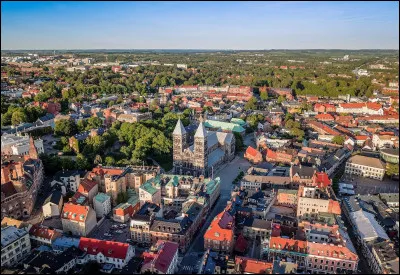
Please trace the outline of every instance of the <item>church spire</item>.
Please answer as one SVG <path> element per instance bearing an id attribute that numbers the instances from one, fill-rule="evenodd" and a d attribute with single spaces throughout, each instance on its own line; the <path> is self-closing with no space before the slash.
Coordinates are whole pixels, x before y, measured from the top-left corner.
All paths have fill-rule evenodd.
<path id="1" fill-rule="evenodd" d="M 206 129 L 205 128 L 203 122 L 200 122 L 200 123 L 197 129 L 194 137 L 205 138 L 207 135 Z"/>
<path id="2" fill-rule="evenodd" d="M 173 132 L 173 135 L 180 135 L 182 136 L 186 134 L 186 131 L 181 120 L 179 119 Z"/>

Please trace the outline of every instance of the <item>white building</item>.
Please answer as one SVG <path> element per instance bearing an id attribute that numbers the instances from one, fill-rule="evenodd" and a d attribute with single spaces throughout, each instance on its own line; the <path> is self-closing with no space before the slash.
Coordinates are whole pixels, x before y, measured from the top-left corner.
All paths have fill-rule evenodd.
<path id="1" fill-rule="evenodd" d="M 79 245 L 79 249 L 85 252 L 82 256 L 77 259 L 77 264 L 85 264 L 90 261 L 95 261 L 101 264 L 112 264 L 115 268 L 122 269 L 132 258 L 135 254 L 135 250 L 134 247 L 126 243 L 117 242 L 100 240 L 81 237 Z"/>
<path id="2" fill-rule="evenodd" d="M 385 168 L 383 164 L 380 159 L 375 158 L 356 155 L 349 159 L 346 163 L 345 169 L 345 173 L 365 177 L 381 180 L 383 179 L 385 172 Z"/>
<path id="3" fill-rule="evenodd" d="M 94 197 L 93 204 L 94 208 L 97 217 L 102 217 L 105 215 L 109 214 L 111 210 L 111 197 L 108 195 L 104 193 L 99 193 Z"/>
<path id="4" fill-rule="evenodd" d="M 1 136 L 1 151 L 3 154 L 16 155 L 28 155 L 29 153 L 29 146 L 30 142 L 29 140 L 29 136 L 19 136 L 11 134 L 9 135 L 5 135 Z M 38 154 L 43 153 L 44 153 L 43 140 L 41 139 L 36 139 L 38 140 L 34 140 L 34 144 L 38 152 Z"/>
<path id="5" fill-rule="evenodd" d="M 56 173 L 54 177 L 55 181 L 60 183 L 60 184 L 65 186 L 67 190 L 68 190 L 75 193 L 78 189 L 78 187 L 80 184 L 81 179 L 79 171 L 75 170 L 68 170 L 64 171 L 64 170 Z M 53 186 L 53 181 L 52 184 Z"/>
<path id="6" fill-rule="evenodd" d="M 384 135 L 380 135 L 374 134 L 372 140 L 373 146 L 377 148 L 396 147 L 398 147 L 399 143 L 399 138 L 398 136 Z"/>
<path id="7" fill-rule="evenodd" d="M 1 267 L 10 267 L 18 263 L 23 259 L 30 253 L 31 249 L 31 245 L 29 236 L 28 232 L 24 229 L 18 229 L 13 226 L 8 226 L 1 229 Z"/>
<path id="8" fill-rule="evenodd" d="M 51 217 L 55 216 L 58 217 L 60 216 L 63 203 L 63 199 L 62 195 L 60 191 L 55 191 L 46 199 L 42 207 L 44 217 Z"/>

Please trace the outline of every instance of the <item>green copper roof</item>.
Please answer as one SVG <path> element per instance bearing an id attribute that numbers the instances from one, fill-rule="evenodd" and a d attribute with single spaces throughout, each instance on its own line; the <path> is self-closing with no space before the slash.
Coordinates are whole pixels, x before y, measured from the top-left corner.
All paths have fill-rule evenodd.
<path id="1" fill-rule="evenodd" d="M 206 127 L 211 128 L 221 128 L 222 130 L 226 130 L 239 133 L 240 133 L 246 130 L 241 126 L 237 124 L 233 123 L 210 120 L 207 120 L 204 124 Z"/>
<path id="2" fill-rule="evenodd" d="M 93 198 L 97 201 L 101 203 L 103 203 L 108 199 L 110 199 L 110 196 L 104 193 L 99 193 Z"/>
<path id="3" fill-rule="evenodd" d="M 241 126 L 245 125 L 246 123 L 245 121 L 239 118 L 232 118 L 230 122 L 236 124 L 237 124 Z"/>

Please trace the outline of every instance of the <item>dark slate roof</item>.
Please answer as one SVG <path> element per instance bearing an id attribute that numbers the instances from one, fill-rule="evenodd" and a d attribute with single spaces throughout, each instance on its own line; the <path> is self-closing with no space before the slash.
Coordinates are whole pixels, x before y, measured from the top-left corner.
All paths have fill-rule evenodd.
<path id="1" fill-rule="evenodd" d="M 48 121 L 52 119 L 54 119 L 55 116 L 53 114 L 49 113 L 46 114 L 46 115 L 39 118 L 38 120 L 39 120 L 43 122 Z"/>
<path id="2" fill-rule="evenodd" d="M 165 220 L 167 219 L 160 218 L 156 218 L 153 223 L 150 229 L 152 231 L 169 233 L 174 234 L 185 234 L 185 233 L 189 228 L 191 226 L 192 222 L 188 217 L 184 217 L 184 218 L 179 220 L 175 219 Z"/>
<path id="3" fill-rule="evenodd" d="M 311 178 L 316 170 L 315 168 L 306 166 L 293 166 L 293 174 L 294 176 L 297 172 L 299 174 L 300 178 Z"/>
<path id="4" fill-rule="evenodd" d="M 46 199 L 44 203 L 44 204 L 48 204 L 46 203 L 51 202 L 57 205 L 58 205 L 62 197 L 62 195 L 60 191 L 53 191 Z"/>
<path id="5" fill-rule="evenodd" d="M 66 250 L 60 254 L 56 254 L 52 252 L 47 251 L 43 251 L 33 250 L 31 253 L 23 262 L 24 265 L 28 265 L 30 267 L 37 267 L 41 269 L 43 265 L 47 265 L 50 269 L 53 272 L 59 269 L 72 260 L 77 256 L 79 250 L 75 247 L 71 247 Z"/>

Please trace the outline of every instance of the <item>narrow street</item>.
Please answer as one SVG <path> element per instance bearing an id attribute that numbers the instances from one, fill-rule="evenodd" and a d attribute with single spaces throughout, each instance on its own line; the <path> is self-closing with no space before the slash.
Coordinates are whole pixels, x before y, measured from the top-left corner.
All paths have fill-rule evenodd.
<path id="1" fill-rule="evenodd" d="M 249 162 L 241 157 L 236 156 L 234 160 L 215 173 L 214 177 L 220 177 L 221 181 L 221 193 L 220 197 L 212 209 L 207 219 L 201 229 L 197 232 L 196 236 L 193 241 L 186 253 L 187 255 L 193 252 L 199 252 L 204 251 L 204 234 L 214 218 L 218 213 L 222 212 L 225 207 L 230 199 L 233 179 L 234 180 L 239 172 L 239 168 L 243 171 L 247 170 L 250 166 Z"/>

